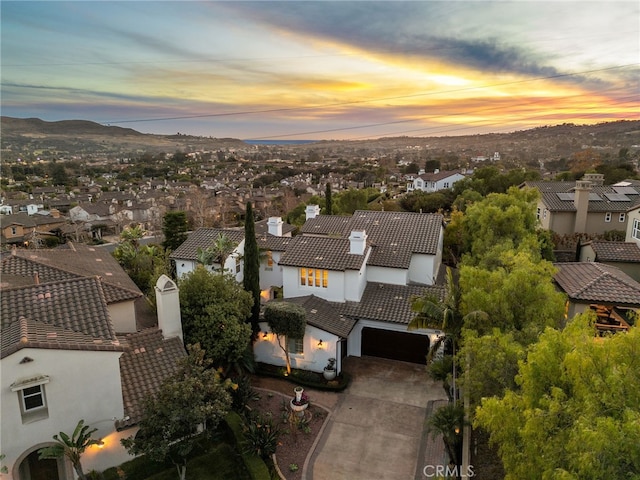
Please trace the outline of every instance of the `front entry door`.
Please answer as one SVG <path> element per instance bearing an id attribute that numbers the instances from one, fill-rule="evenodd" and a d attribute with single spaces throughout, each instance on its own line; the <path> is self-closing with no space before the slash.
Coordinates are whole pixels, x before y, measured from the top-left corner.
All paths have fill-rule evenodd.
<path id="1" fill-rule="evenodd" d="M 58 459 L 39 459 L 39 455 L 38 451 L 34 451 L 25 458 L 20 467 L 20 478 L 26 480 L 59 480 L 58 467 Z"/>

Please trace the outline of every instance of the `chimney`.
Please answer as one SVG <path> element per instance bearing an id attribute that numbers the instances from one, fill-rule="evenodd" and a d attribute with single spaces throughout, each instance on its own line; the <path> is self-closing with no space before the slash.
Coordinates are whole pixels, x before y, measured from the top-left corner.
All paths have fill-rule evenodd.
<path id="1" fill-rule="evenodd" d="M 38 271 L 34 271 L 34 283 L 35 285 L 39 285 L 40 284 L 40 280 Z"/>
<path id="2" fill-rule="evenodd" d="M 578 180 L 574 189 L 574 205 L 576 209 L 574 228 L 574 233 L 585 233 L 586 227 L 589 202 L 589 197 L 591 190 L 591 182 L 583 180 Z"/>
<path id="3" fill-rule="evenodd" d="M 267 224 L 268 228 L 268 233 L 274 236 L 282 237 L 282 230 L 283 222 L 281 217 L 269 217 Z"/>
<path id="4" fill-rule="evenodd" d="M 312 219 L 319 215 L 320 213 L 320 209 L 319 205 L 307 205 L 305 212 L 306 214 L 306 220 Z"/>
<path id="5" fill-rule="evenodd" d="M 350 245 L 350 254 L 363 255 L 366 249 L 366 242 L 367 236 L 365 230 L 355 230 L 351 232 L 349 237 Z"/>
<path id="6" fill-rule="evenodd" d="M 175 282 L 163 274 L 156 283 L 155 287 L 158 321 L 158 327 L 162 330 L 164 338 L 178 337 L 183 341 L 183 335 L 180 310 L 179 294 L 179 290 Z"/>

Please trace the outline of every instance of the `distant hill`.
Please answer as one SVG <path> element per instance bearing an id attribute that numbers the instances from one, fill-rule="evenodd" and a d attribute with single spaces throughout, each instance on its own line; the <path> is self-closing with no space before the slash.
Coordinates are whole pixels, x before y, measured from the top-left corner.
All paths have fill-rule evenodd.
<path id="1" fill-rule="evenodd" d="M 213 151 L 223 148 L 236 148 L 247 145 L 239 139 L 221 139 L 183 135 L 166 135 L 144 134 L 133 129 L 114 126 L 107 126 L 84 120 L 67 120 L 50 122 L 35 118 L 24 119 L 2 116 L 0 120 L 1 146 L 3 158 L 14 159 L 27 155 L 34 155 L 46 158 L 67 158 L 71 156 L 102 157 L 136 156 L 145 152 L 157 153 L 161 152 L 172 153 L 179 151 L 209 150 Z"/>
<path id="2" fill-rule="evenodd" d="M 124 136 L 129 135 L 142 136 L 143 134 L 132 129 L 113 126 L 105 126 L 94 122 L 83 120 L 68 120 L 49 122 L 36 118 L 29 118 L 25 119 L 2 116 L 0 119 L 0 125 L 2 129 L 2 135 L 32 135 L 36 134 L 53 135 L 95 135 Z"/>
<path id="3" fill-rule="evenodd" d="M 585 148 L 594 148 L 614 156 L 622 147 L 637 152 L 640 144 L 640 120 L 608 122 L 592 125 L 565 124 L 541 127 L 507 133 L 491 133 L 482 135 L 413 137 L 403 136 L 361 140 L 328 140 L 311 143 L 296 141 L 244 141 L 231 138 L 219 138 L 183 135 L 166 135 L 144 134 L 132 129 L 115 126 L 107 126 L 84 120 L 69 120 L 49 122 L 36 118 L 25 119 L 2 116 L 0 120 L 1 155 L 9 161 L 27 155 L 35 155 L 45 158 L 67 158 L 75 156 L 102 158 L 134 157 L 143 153 L 207 151 L 216 151 L 220 149 L 247 149 L 251 143 L 283 146 L 290 150 L 298 150 L 301 156 L 312 150 L 322 155 L 335 155 L 337 150 L 347 154 L 357 152 L 360 157 L 366 156 L 365 151 L 386 156 L 400 150 L 429 151 L 431 155 L 445 157 L 448 152 L 461 156 L 492 155 L 496 152 L 518 158 L 526 162 L 535 162 L 539 159 L 566 157 Z"/>

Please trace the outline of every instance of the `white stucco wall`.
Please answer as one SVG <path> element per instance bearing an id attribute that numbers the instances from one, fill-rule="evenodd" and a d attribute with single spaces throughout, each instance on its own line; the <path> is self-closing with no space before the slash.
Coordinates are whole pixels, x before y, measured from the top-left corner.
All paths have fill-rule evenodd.
<path id="1" fill-rule="evenodd" d="M 298 355 L 290 354 L 290 359 L 292 368 L 303 369 L 315 372 L 322 372 L 327 364 L 329 358 L 337 358 L 336 351 L 339 337 L 315 327 L 307 325 L 304 338 L 303 355 Z M 261 331 L 254 345 L 254 353 L 256 361 L 273 365 L 282 366 L 286 365 L 285 355 L 278 343 L 276 336 L 272 334 L 266 322 L 260 322 Z M 269 332 L 268 338 L 264 339 L 262 332 Z M 320 340 L 322 340 L 322 347 L 317 346 Z M 284 347 L 284 338 L 282 341 Z"/>
<path id="2" fill-rule="evenodd" d="M 408 274 L 409 281 L 413 283 L 428 285 L 433 285 L 437 276 L 436 257 L 431 255 L 413 254 L 411 258 Z"/>
<path id="3" fill-rule="evenodd" d="M 272 251 L 272 257 L 273 263 L 272 267 L 267 267 L 267 259 L 265 258 L 261 260 L 260 269 L 260 286 L 261 290 L 265 290 L 273 286 L 282 287 L 283 283 L 283 268 L 278 264 L 283 252 Z"/>
<path id="4" fill-rule="evenodd" d="M 378 266 L 368 266 L 366 272 L 367 281 L 374 283 L 381 283 L 397 285 L 406 285 L 408 282 L 408 271 L 403 269 L 382 267 Z"/>
<path id="5" fill-rule="evenodd" d="M 329 301 L 341 302 L 345 302 L 345 274 L 341 271 L 328 271 L 328 288 L 318 287 L 300 286 L 300 275 L 298 267 L 291 267 L 283 266 L 283 294 L 284 298 L 291 298 L 312 295 L 322 298 Z"/>
<path id="6" fill-rule="evenodd" d="M 195 270 L 197 263 L 191 260 L 175 259 L 177 278 L 181 278 L 185 274 Z"/>
<path id="7" fill-rule="evenodd" d="M 114 431 L 114 418 L 121 419 L 124 414 L 119 365 L 120 352 L 97 352 L 26 348 L 0 360 L 1 382 L 2 389 L 0 393 L 2 420 L 0 428 L 1 452 L 7 456 L 4 462 L 12 473 L 14 464 L 26 451 L 37 445 L 52 442 L 52 436 L 60 432 L 71 433 L 81 418 L 88 424 L 98 429 L 93 438 L 105 437 Z M 12 392 L 10 385 L 17 381 L 40 375 L 49 375 L 49 382 L 44 385 L 48 417 L 28 423 L 22 424 L 19 392 Z M 25 357 L 33 360 L 19 364 Z"/>
<path id="8" fill-rule="evenodd" d="M 419 335 L 428 335 L 430 340 L 430 344 L 433 343 L 441 332 L 437 330 L 428 329 L 407 331 L 407 326 L 403 324 L 395 324 L 362 319 L 358 320 L 358 321 L 349 335 L 347 345 L 348 343 L 348 355 L 359 357 L 361 356 L 362 343 L 362 332 L 363 328 L 367 327 Z"/>
<path id="9" fill-rule="evenodd" d="M 115 331 L 119 333 L 132 332 L 136 332 L 136 322 L 135 305 L 134 301 L 130 300 L 125 302 L 112 303 L 108 305 L 109 314 L 114 327 Z"/>
<path id="10" fill-rule="evenodd" d="M 366 271 L 364 265 L 361 270 L 357 271 L 353 270 L 347 270 L 344 275 L 345 281 L 345 291 L 344 296 L 346 301 L 354 301 L 359 302 L 366 287 Z"/>
<path id="11" fill-rule="evenodd" d="M 627 220 L 627 224 L 625 240 L 627 242 L 634 242 L 640 246 L 640 239 L 633 237 L 633 228 L 634 220 L 640 221 L 640 208 L 633 209 L 635 210 L 630 210 L 627 214 L 628 219 Z"/>

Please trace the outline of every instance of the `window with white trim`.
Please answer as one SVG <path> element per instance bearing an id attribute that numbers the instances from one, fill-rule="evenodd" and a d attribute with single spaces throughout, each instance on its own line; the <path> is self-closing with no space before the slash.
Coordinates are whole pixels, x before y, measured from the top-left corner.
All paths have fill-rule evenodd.
<path id="1" fill-rule="evenodd" d="M 541 216 L 541 209 L 542 208 L 538 207 L 536 213 L 536 219 L 539 220 L 540 220 Z"/>
<path id="2" fill-rule="evenodd" d="M 287 351 L 291 354 L 302 355 L 304 354 L 303 341 L 302 337 L 298 339 L 296 338 L 292 338 L 286 337 L 286 345 Z"/>
<path id="3" fill-rule="evenodd" d="M 307 268 L 300 268 L 300 285 L 302 286 L 322 288 L 328 288 L 328 270 L 321 269 Z"/>
<path id="4" fill-rule="evenodd" d="M 632 237 L 635 239 L 640 240 L 640 220 L 638 219 L 634 219 L 633 222 L 632 233 Z"/>
<path id="5" fill-rule="evenodd" d="M 48 375 L 36 378 L 30 379 L 24 382 L 18 382 L 11 385 L 11 390 L 17 392 L 20 411 L 22 418 L 22 423 L 24 424 L 48 418 L 48 409 L 45 390 L 45 385 L 49 380 Z"/>
<path id="6" fill-rule="evenodd" d="M 11 227 L 11 234 L 13 235 L 17 235 L 17 227 Z"/>
<path id="7" fill-rule="evenodd" d="M 620 223 L 624 223 L 626 220 L 626 213 L 623 212 L 619 214 L 619 221 Z"/>
<path id="8" fill-rule="evenodd" d="M 46 408 L 46 403 L 44 393 L 44 389 L 43 385 L 38 385 L 26 388 L 21 391 L 21 396 L 23 411 L 27 412 L 44 408 Z"/>
<path id="9" fill-rule="evenodd" d="M 241 261 L 239 256 L 235 258 L 235 270 L 236 274 L 239 274 L 241 270 Z"/>
<path id="10" fill-rule="evenodd" d="M 611 222 L 612 217 L 612 213 L 610 212 L 606 212 L 605 215 L 605 222 Z"/>

